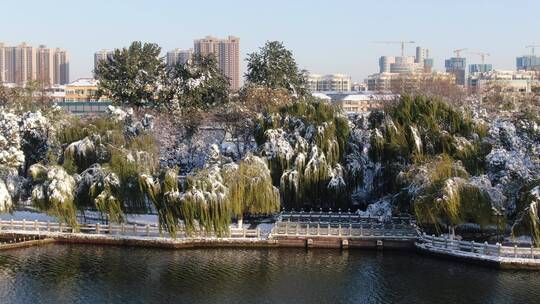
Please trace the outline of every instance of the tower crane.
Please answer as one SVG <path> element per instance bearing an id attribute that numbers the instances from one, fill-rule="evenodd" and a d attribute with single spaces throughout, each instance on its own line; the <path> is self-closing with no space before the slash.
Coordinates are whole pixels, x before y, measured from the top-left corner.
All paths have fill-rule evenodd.
<path id="1" fill-rule="evenodd" d="M 469 52 L 469 54 L 472 54 L 480 56 L 481 60 L 481 62 L 483 65 L 485 61 L 485 57 L 490 56 L 490 54 L 485 52 Z"/>
<path id="2" fill-rule="evenodd" d="M 454 54 L 455 52 L 456 58 L 460 58 L 460 56 L 461 52 L 467 50 L 467 48 L 464 48 L 460 49 L 453 50 Z"/>
<path id="3" fill-rule="evenodd" d="M 415 41 L 376 41 L 374 43 L 394 44 L 400 44 L 401 46 L 401 57 L 404 57 L 404 52 L 405 44 L 409 44 L 416 43 Z"/>
<path id="4" fill-rule="evenodd" d="M 535 47 L 540 47 L 540 45 L 536 44 L 534 44 L 525 46 L 527 48 L 531 48 L 532 50 L 532 54 L 534 57 L 535 53 Z"/>

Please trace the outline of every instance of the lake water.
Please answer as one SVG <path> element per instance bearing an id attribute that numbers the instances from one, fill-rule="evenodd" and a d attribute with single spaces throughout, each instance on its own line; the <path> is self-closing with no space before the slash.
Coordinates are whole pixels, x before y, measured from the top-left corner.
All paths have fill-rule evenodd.
<path id="1" fill-rule="evenodd" d="M 46 245 L 38 247 L 0 252 L 0 303 L 297 303 L 540 303 L 540 272 L 514 271 L 502 271 L 419 255 L 414 252 L 374 251 L 353 250 L 342 252 L 338 250 L 265 249 L 214 249 L 170 250 L 74 245 Z"/>

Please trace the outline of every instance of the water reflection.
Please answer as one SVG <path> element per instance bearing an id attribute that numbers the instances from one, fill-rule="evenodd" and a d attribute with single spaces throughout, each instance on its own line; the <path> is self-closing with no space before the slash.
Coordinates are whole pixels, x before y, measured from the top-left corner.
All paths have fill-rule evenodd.
<path id="1" fill-rule="evenodd" d="M 310 250 L 285 249 L 273 250 L 210 249 L 202 250 L 167 250 L 90 246 L 47 245 L 42 247 L 0 252 L 0 299 L 5 303 L 242 303 L 490 303 L 536 303 L 540 296 L 540 274 L 533 272 L 500 271 L 430 258 L 412 253 L 364 251 Z"/>

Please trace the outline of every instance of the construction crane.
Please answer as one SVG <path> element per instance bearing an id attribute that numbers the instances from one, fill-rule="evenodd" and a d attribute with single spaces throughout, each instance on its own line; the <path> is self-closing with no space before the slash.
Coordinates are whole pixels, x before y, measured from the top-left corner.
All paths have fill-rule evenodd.
<path id="1" fill-rule="evenodd" d="M 415 41 L 376 41 L 374 43 L 394 44 L 400 44 L 401 46 L 401 57 L 404 57 L 404 52 L 405 44 L 409 44 L 416 43 Z"/>
<path id="2" fill-rule="evenodd" d="M 467 48 L 464 48 L 460 49 L 453 50 L 454 54 L 455 52 L 456 58 L 460 58 L 460 56 L 461 52 L 467 50 Z"/>
<path id="3" fill-rule="evenodd" d="M 525 46 L 527 48 L 531 48 L 532 50 L 532 54 L 534 57 L 535 53 L 535 47 L 540 47 L 540 45 L 534 44 Z"/>
<path id="4" fill-rule="evenodd" d="M 480 56 L 481 60 L 481 62 L 483 65 L 485 61 L 485 57 L 490 56 L 490 54 L 485 52 L 469 52 L 469 54 L 472 54 Z"/>

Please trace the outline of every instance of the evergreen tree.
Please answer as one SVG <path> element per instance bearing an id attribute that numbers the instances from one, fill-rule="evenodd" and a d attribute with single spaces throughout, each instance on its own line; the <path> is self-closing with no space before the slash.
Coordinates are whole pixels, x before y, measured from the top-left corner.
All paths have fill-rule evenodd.
<path id="1" fill-rule="evenodd" d="M 277 41 L 268 41 L 264 47 L 260 48 L 260 51 L 249 54 L 247 59 L 248 63 L 248 70 L 245 75 L 246 79 L 249 84 L 261 85 L 275 89 L 281 88 L 299 96 L 305 95 L 307 91 L 306 86 L 306 80 L 304 75 L 304 71 L 299 70 L 297 65 L 290 50 L 286 49 L 282 43 Z"/>
<path id="2" fill-rule="evenodd" d="M 185 63 L 178 63 L 177 65 L 167 68 L 163 80 L 163 86 L 160 95 L 160 100 L 169 107 L 184 109 L 191 108 L 206 110 L 224 103 L 228 100 L 228 93 L 229 83 L 227 78 L 221 71 L 218 66 L 215 56 L 203 56 L 197 55 L 193 60 Z"/>
<path id="3" fill-rule="evenodd" d="M 107 95 L 116 103 L 138 106 L 143 106 L 153 104 L 156 100 L 159 82 L 164 70 L 164 65 L 159 56 L 161 49 L 157 44 L 149 43 L 143 43 L 136 41 L 131 44 L 129 48 L 116 49 L 112 57 L 100 62 L 94 71 L 95 77 L 99 82 L 98 95 Z"/>

